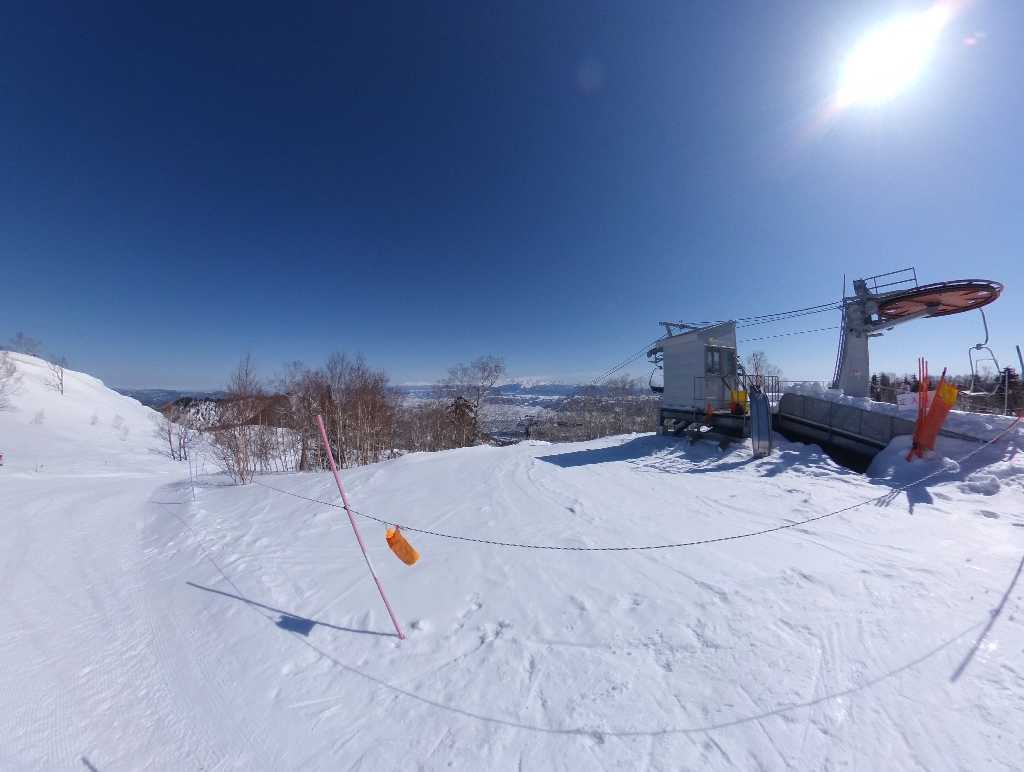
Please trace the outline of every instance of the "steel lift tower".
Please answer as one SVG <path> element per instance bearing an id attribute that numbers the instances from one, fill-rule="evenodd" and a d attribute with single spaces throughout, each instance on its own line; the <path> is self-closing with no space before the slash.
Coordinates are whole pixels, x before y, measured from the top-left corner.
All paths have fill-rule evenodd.
<path id="1" fill-rule="evenodd" d="M 969 279 L 918 285 L 915 268 L 908 268 L 853 281 L 854 296 L 843 298 L 842 311 L 843 315 L 838 354 L 832 388 L 840 388 L 848 397 L 869 397 L 870 390 L 869 338 L 880 336 L 898 325 L 915 319 L 945 316 L 979 308 L 992 302 L 999 297 L 1004 285 L 990 280 Z"/>

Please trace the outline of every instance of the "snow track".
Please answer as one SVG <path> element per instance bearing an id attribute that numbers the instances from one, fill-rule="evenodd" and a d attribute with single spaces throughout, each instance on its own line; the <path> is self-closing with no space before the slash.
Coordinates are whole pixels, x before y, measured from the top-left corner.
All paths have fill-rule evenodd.
<path id="1" fill-rule="evenodd" d="M 5 581 L 5 603 L 12 634 L 0 643 L 0 661 L 25 665 L 0 671 L 0 694 L 8 695 L 1 736 L 5 738 L 0 756 L 11 768 L 54 769 L 77 767 L 83 758 L 129 768 L 153 755 L 187 767 L 212 766 L 204 750 L 215 746 L 198 735 L 176 703 L 162 666 L 161 639 L 152 633 L 152 614 L 143 602 L 147 589 L 141 576 L 142 561 L 138 541 L 138 520 L 152 487 L 152 482 L 108 480 L 84 482 L 76 477 L 67 489 L 52 479 L 45 499 L 29 485 L 22 495 L 4 499 L 20 522 L 14 530 L 25 534 L 6 544 L 4 559 L 22 567 Z"/>

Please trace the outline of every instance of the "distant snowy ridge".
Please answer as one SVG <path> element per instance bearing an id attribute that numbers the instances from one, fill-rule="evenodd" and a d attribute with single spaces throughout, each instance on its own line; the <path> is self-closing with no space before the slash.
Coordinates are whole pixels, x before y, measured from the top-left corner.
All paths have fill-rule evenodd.
<path id="1" fill-rule="evenodd" d="M 159 408 L 180 398 L 207 399 L 222 399 L 226 393 L 221 390 L 185 390 L 154 388 L 144 388 L 112 387 L 114 391 L 137 400 L 148 407 Z"/>

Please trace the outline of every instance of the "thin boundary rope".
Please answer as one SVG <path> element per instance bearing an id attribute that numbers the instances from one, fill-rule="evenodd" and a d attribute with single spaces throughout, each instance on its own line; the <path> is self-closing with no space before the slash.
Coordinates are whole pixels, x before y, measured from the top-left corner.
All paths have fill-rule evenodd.
<path id="1" fill-rule="evenodd" d="M 697 540 L 653 545 L 588 547 L 556 545 L 540 545 L 484 539 L 446 533 L 404 525 L 352 509 L 353 513 L 385 525 L 396 527 L 407 531 L 456 540 L 512 548 L 544 550 L 589 552 L 606 551 L 638 551 L 680 548 L 726 542 L 768 534 L 800 526 L 850 511 L 865 505 L 881 501 L 948 471 L 943 468 L 934 471 L 912 482 L 893 488 L 884 494 L 858 502 L 843 508 L 799 521 L 743 533 Z M 1007 435 L 1022 419 L 1018 416 L 1010 425 L 986 442 L 955 461 L 961 464 Z M 341 508 L 338 504 L 309 497 L 253 480 L 255 484 L 273 491 L 330 507 Z"/>

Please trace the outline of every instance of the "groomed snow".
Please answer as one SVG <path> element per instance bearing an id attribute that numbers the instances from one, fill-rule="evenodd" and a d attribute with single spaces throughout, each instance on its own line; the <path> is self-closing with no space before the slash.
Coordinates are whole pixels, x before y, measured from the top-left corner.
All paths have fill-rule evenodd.
<path id="1" fill-rule="evenodd" d="M 0 635 L 0 768 L 7 769 L 738 769 L 1016 769 L 1024 755 L 1024 626 L 1019 579 L 1024 551 L 1024 463 L 1020 428 L 959 466 L 949 462 L 977 446 L 943 439 L 935 458 L 905 464 L 906 437 L 882 453 L 866 477 L 837 466 L 814 447 L 780 441 L 772 457 L 754 461 L 745 445 L 728 451 L 646 435 L 558 445 L 535 443 L 409 455 L 394 461 L 342 472 L 355 508 L 417 527 L 486 539 L 570 546 L 658 544 L 737 534 L 797 521 L 883 495 L 883 500 L 814 523 L 756 537 L 681 549 L 626 552 L 583 552 L 513 549 L 409 533 L 423 560 L 408 568 L 387 552 L 380 523 L 360 522 L 381 578 L 409 636 L 397 640 L 341 511 L 257 486 L 236 487 L 206 475 L 193 496 L 185 468 L 162 459 L 146 430 L 153 413 L 81 375 L 61 398 L 22 361 L 27 379 L 13 412 L 0 414 L 0 447 L 9 459 L 0 472 L 0 583 L 6 628 Z M 264 476 L 260 482 L 314 498 L 337 500 L 329 474 Z M 92 431 L 92 412 L 121 415 L 130 426 L 127 438 Z M 899 491 L 897 487 L 933 470 L 941 472 L 924 485 Z"/>

